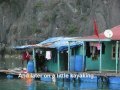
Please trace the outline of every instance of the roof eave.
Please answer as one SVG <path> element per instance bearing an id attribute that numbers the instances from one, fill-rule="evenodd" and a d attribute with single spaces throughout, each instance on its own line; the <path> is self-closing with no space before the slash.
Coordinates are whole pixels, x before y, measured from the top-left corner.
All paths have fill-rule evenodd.
<path id="1" fill-rule="evenodd" d="M 108 38 L 104 39 L 79 39 L 69 40 L 72 41 L 111 41 L 111 39 L 106 39 Z"/>

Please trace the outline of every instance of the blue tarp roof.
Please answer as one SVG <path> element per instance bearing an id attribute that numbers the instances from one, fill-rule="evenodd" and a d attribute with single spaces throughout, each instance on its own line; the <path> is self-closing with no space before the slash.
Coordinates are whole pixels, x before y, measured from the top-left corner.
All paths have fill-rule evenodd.
<path id="1" fill-rule="evenodd" d="M 52 37 L 54 38 L 50 38 L 38 44 L 42 45 L 46 45 L 49 44 L 48 47 L 51 48 L 55 48 L 59 50 L 59 51 L 66 50 L 67 50 L 68 46 L 68 41 L 72 40 L 73 37 Z M 77 41 L 74 41 L 70 42 L 71 49 L 73 47 L 79 46 L 84 44 L 82 43 L 84 42 L 80 41 L 75 42 Z"/>
<path id="2" fill-rule="evenodd" d="M 72 40 L 74 37 L 54 37 L 50 38 L 37 44 L 33 45 L 29 45 L 17 46 L 13 48 L 18 49 L 23 49 L 35 47 L 48 48 L 55 48 L 60 51 L 67 50 L 68 46 L 68 41 Z M 81 41 L 74 41 L 70 42 L 70 47 L 72 48 L 78 46 L 83 45 L 83 42 Z"/>
<path id="3" fill-rule="evenodd" d="M 25 49 L 32 48 L 32 46 L 30 45 L 24 45 L 20 46 L 13 46 L 12 48 L 20 50 L 18 49 Z"/>

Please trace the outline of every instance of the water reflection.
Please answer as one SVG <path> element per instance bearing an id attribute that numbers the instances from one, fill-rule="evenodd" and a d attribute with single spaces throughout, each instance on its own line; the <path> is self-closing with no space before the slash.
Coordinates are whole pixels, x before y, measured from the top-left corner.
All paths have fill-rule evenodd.
<path id="1" fill-rule="evenodd" d="M 25 79 L 26 84 L 27 88 L 27 90 L 36 90 L 36 83 L 33 79 L 29 78 L 27 79 Z"/>
<path id="2" fill-rule="evenodd" d="M 120 90 L 120 84 L 109 84 L 109 90 Z"/>
<path id="3" fill-rule="evenodd" d="M 0 75 L 1 79 L 0 77 L 0 90 L 120 90 L 120 84 L 114 84 L 98 83 L 89 83 L 83 82 L 85 83 L 77 82 L 69 82 L 61 80 L 59 80 L 55 83 L 49 82 L 42 82 L 39 80 L 35 80 L 28 78 L 30 79 L 6 79 L 2 77 L 4 76 Z M 6 65 L 8 69 L 11 68 L 17 67 L 21 67 L 21 60 L 19 59 L 15 59 L 17 60 L 10 58 L 9 60 L 7 59 Z M 0 66 L 1 68 L 1 64 Z"/>
<path id="4" fill-rule="evenodd" d="M 85 83 L 75 82 L 69 82 L 57 81 L 56 83 L 48 82 L 41 82 L 40 80 L 26 79 L 0 79 L 0 90 L 120 90 L 120 84 L 112 84 L 98 83 L 99 84 L 95 83 L 87 83 L 83 82 Z"/>
<path id="5" fill-rule="evenodd" d="M 57 90 L 61 89 L 59 90 L 63 89 L 61 90 L 65 89 L 63 90 L 119 90 L 120 86 L 119 85 L 115 86 L 117 85 L 113 85 L 105 83 L 96 83 L 82 82 L 83 83 L 75 82 L 67 82 L 59 81 L 57 82 L 56 83 L 56 84 L 59 89 Z"/>
<path id="6" fill-rule="evenodd" d="M 86 82 L 82 83 L 77 83 L 79 82 L 75 83 L 71 82 L 65 82 L 59 81 L 57 82 L 56 83 L 57 87 L 59 87 L 59 89 L 63 89 L 64 88 L 66 90 L 75 90 L 86 89 L 84 90 L 88 89 L 92 89 L 90 90 L 97 89 L 98 89 L 97 83 L 84 83 Z"/>

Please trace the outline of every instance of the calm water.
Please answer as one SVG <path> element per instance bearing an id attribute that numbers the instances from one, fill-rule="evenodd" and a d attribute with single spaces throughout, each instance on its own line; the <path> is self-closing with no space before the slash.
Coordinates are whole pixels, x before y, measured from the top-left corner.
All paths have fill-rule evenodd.
<path id="1" fill-rule="evenodd" d="M 99 84 L 99 85 L 95 83 L 75 83 L 71 82 L 70 84 L 70 82 L 66 82 L 58 81 L 56 83 L 46 82 L 42 82 L 38 80 L 32 80 L 34 81 L 29 80 L 13 79 L 0 79 L 0 90 L 120 90 L 120 85 L 118 84 L 112 84 L 108 85 L 104 84 Z"/>
<path id="2" fill-rule="evenodd" d="M 0 90 L 120 90 L 120 84 L 112 84 L 108 85 L 104 83 L 105 84 L 98 83 L 100 84 L 94 83 L 81 83 L 67 82 L 57 81 L 56 83 L 46 82 L 42 82 L 39 80 L 32 80 L 34 81 L 29 80 L 13 79 L 8 79 L 1 77 L 1 74 L 0 77 Z M 17 59 L 13 58 L 6 59 L 7 62 L 6 63 L 6 68 L 22 67 L 21 66 L 21 60 L 16 58 Z M 0 66 L 1 68 L 1 64 Z"/>

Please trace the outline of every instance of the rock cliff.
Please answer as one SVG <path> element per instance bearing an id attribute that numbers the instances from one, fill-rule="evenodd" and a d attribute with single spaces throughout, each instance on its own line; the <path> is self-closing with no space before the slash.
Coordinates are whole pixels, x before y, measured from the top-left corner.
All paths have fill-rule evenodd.
<path id="1" fill-rule="evenodd" d="M 112 27 L 120 24 L 120 17 L 119 19 L 120 13 L 120 0 L 0 0 L 0 38 L 1 50 L 6 46 L 21 45 L 26 43 L 34 43 L 29 41 L 34 40 L 40 41 L 46 39 L 50 37 L 59 36 L 79 36 L 92 35 L 93 33 L 93 18 L 95 18 L 97 22 L 99 28 L 99 32 L 101 32 Z"/>

